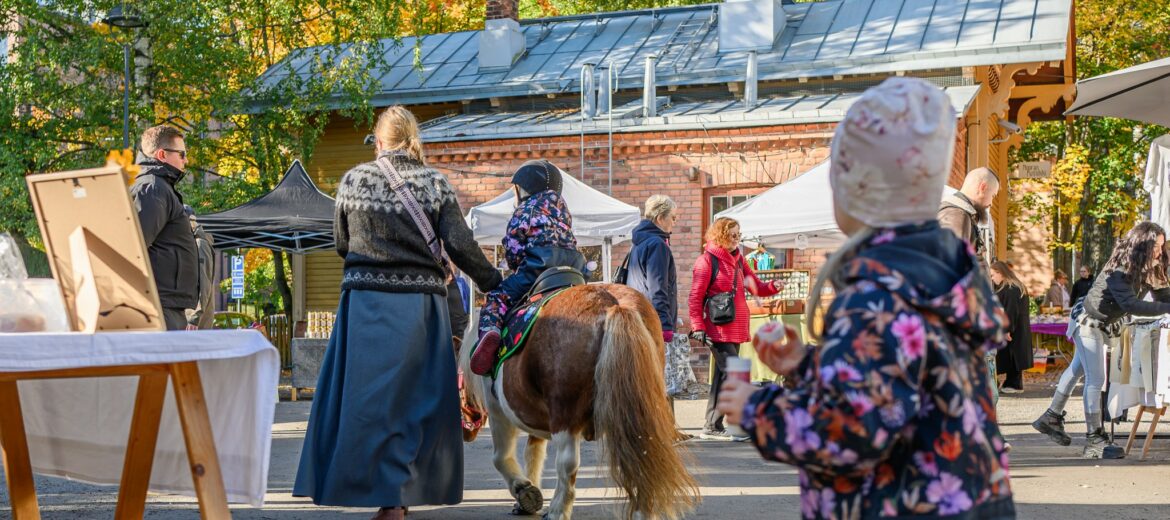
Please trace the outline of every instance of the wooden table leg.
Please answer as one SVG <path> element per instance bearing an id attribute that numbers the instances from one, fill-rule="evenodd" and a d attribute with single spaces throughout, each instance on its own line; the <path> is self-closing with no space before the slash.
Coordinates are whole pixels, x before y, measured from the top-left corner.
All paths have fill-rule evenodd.
<path id="1" fill-rule="evenodd" d="M 1152 442 L 1157 426 L 1162 415 L 1166 410 L 1165 406 L 1154 411 L 1150 427 L 1146 438 L 1143 444 L 1143 452 L 1140 460 L 1145 460 Z"/>
<path id="2" fill-rule="evenodd" d="M 1133 425 L 1125 447 L 1125 453 L 1127 457 L 1136 439 L 1136 437 L 1141 421 L 1141 419 L 1146 410 L 1146 406 L 1139 406 L 1135 417 Z"/>
<path id="3" fill-rule="evenodd" d="M 40 518 L 26 436 L 16 380 L 0 382 L 0 447 L 2 452 L 4 468 L 14 520 L 36 520 Z"/>
<path id="4" fill-rule="evenodd" d="M 183 429 L 188 456 L 197 497 L 200 505 L 201 518 L 205 520 L 231 519 L 227 503 L 226 494 L 209 419 L 198 367 L 196 362 L 184 362 L 170 365 L 178 411 Z"/>
<path id="5" fill-rule="evenodd" d="M 134 410 L 127 447 L 115 515 L 116 520 L 139 519 L 143 517 L 164 400 L 168 375 L 164 372 L 142 375 L 139 379 Z"/>

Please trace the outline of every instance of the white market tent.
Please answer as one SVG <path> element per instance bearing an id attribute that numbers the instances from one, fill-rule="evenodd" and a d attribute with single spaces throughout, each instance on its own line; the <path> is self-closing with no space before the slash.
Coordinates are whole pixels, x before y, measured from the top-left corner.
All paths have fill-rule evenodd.
<path id="1" fill-rule="evenodd" d="M 776 186 L 753 198 L 718 213 L 716 217 L 729 217 L 738 221 L 744 241 L 754 244 L 763 241 L 768 247 L 786 249 L 801 249 L 805 248 L 834 249 L 841 245 L 846 238 L 836 224 L 829 175 L 829 161 L 826 160 L 792 180 Z M 958 191 L 946 185 L 944 195 Z"/>
<path id="2" fill-rule="evenodd" d="M 596 190 L 561 170 L 563 185 L 562 193 L 573 219 L 573 231 L 580 246 L 603 246 L 603 279 L 608 282 L 611 278 L 611 245 L 630 239 L 633 230 L 641 220 L 639 209 Z M 472 208 L 466 218 L 475 240 L 483 246 L 494 246 L 500 244 L 506 231 L 508 223 L 515 209 L 515 200 L 512 191 L 508 190 L 491 200 Z"/>

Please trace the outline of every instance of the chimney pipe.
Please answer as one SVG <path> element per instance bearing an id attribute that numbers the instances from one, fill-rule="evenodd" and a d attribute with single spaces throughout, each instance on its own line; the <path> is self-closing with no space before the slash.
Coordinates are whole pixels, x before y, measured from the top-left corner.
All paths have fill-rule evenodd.
<path id="1" fill-rule="evenodd" d="M 479 37 L 478 67 L 480 71 L 508 70 L 524 52 L 526 41 L 519 24 L 518 0 L 487 0 L 485 15 L 485 26 Z"/>
<path id="2" fill-rule="evenodd" d="M 656 72 L 655 70 L 656 56 L 646 56 L 643 89 L 643 117 L 656 117 Z"/>
<path id="3" fill-rule="evenodd" d="M 599 79 L 597 85 L 597 110 L 596 112 L 598 116 L 604 116 L 608 115 L 612 108 L 610 105 L 612 100 L 613 84 L 613 68 L 611 63 L 603 63 L 599 65 Z"/>
<path id="4" fill-rule="evenodd" d="M 757 51 L 748 51 L 747 61 L 744 99 L 746 108 L 751 109 L 757 104 L 758 90 L 758 60 Z"/>
<path id="5" fill-rule="evenodd" d="M 580 76 L 581 102 L 581 110 L 582 118 L 586 120 L 590 120 L 594 118 L 596 113 L 596 106 L 597 98 L 594 86 L 595 81 L 594 64 L 585 62 L 582 66 Z"/>

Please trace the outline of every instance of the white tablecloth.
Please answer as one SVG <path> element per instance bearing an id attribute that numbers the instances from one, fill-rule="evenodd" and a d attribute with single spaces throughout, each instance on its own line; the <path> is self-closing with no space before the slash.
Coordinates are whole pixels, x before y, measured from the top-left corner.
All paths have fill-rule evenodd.
<path id="1" fill-rule="evenodd" d="M 0 372 L 197 361 L 228 498 L 231 502 L 262 506 L 266 488 L 279 370 L 279 354 L 257 330 L 216 330 L 210 331 L 140 332 L 85 334 L 0 334 Z M 18 382 L 34 472 L 99 484 L 119 484 L 137 387 L 137 376 L 123 377 L 24 381 Z M 195 496 L 173 392 L 173 383 L 169 381 L 149 487 L 152 491 Z"/>

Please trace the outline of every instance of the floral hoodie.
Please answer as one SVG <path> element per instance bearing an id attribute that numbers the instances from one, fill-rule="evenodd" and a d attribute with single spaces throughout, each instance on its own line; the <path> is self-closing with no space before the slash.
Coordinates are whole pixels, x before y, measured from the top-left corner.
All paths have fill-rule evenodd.
<path id="1" fill-rule="evenodd" d="M 523 266 L 529 250 L 539 247 L 548 247 L 568 249 L 575 249 L 577 244 L 572 228 L 572 218 L 563 197 L 552 189 L 530 195 L 519 203 L 510 220 L 502 244 L 505 250 L 505 259 L 509 268 L 514 271 Z"/>
<path id="2" fill-rule="evenodd" d="M 1003 344 L 1006 318 L 969 246 L 932 223 L 881 230 L 843 268 L 842 285 L 827 313 L 821 347 L 811 348 L 787 389 L 773 385 L 756 392 L 747 404 L 742 424 L 764 457 L 799 467 L 803 518 L 847 519 L 895 517 L 1015 518 L 1004 440 L 997 426 L 985 354 Z"/>

